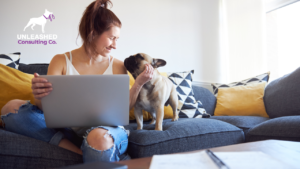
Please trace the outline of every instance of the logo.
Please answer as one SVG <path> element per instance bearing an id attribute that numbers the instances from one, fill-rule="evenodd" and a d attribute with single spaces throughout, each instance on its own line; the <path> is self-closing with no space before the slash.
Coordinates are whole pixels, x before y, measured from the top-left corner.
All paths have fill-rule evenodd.
<path id="1" fill-rule="evenodd" d="M 31 25 L 31 29 L 34 30 L 33 27 L 36 25 L 41 25 L 42 30 L 43 34 L 45 32 L 44 29 L 47 22 L 47 18 L 48 20 L 49 18 L 52 23 L 52 16 L 54 20 L 54 16 L 52 12 L 49 12 L 46 8 L 44 15 L 41 16 L 37 18 L 31 18 L 26 26 L 25 25 L 24 31 L 27 30 L 25 29 Z M 46 17 L 47 15 L 48 17 L 48 18 Z"/>
<path id="2" fill-rule="evenodd" d="M 45 28 L 47 21 L 51 21 L 50 22 L 54 21 L 55 17 L 53 14 L 53 12 L 49 12 L 46 8 L 45 10 L 45 13 L 39 17 L 35 18 L 30 18 L 28 23 L 27 24 L 24 28 L 23 31 L 27 30 L 25 29 L 31 26 L 31 28 L 34 32 L 35 31 L 34 28 L 36 25 L 40 25 L 41 26 L 41 30 L 43 34 L 30 34 L 32 35 L 26 34 L 17 34 L 18 44 L 45 44 L 43 45 L 52 44 L 56 44 L 58 43 L 54 40 L 58 39 L 56 34 L 44 34 L 45 32 Z"/>

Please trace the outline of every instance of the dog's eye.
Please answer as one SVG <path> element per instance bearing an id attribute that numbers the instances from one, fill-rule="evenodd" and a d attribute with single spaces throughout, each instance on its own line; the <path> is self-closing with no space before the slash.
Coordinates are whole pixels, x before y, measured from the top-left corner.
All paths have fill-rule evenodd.
<path id="1" fill-rule="evenodd" d="M 144 60 L 144 59 L 141 54 L 137 54 L 136 57 L 137 58 L 142 59 L 140 60 Z"/>

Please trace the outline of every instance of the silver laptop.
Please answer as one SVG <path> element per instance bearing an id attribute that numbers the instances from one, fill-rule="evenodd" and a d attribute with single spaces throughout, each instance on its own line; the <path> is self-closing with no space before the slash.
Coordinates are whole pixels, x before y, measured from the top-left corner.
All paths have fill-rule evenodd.
<path id="1" fill-rule="evenodd" d="M 46 78 L 52 85 L 53 90 L 46 96 L 41 99 L 44 114 L 47 128 L 53 128 L 78 127 L 107 126 L 129 125 L 129 75 L 41 75 L 40 77 Z"/>

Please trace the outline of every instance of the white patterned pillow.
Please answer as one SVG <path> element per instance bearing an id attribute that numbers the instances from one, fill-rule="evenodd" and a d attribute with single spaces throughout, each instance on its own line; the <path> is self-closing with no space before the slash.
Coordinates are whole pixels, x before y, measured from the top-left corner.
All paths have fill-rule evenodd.
<path id="1" fill-rule="evenodd" d="M 206 113 L 206 112 L 201 102 L 196 100 L 194 96 L 194 93 L 192 89 L 192 74 L 194 73 L 194 69 L 190 71 L 173 73 L 166 73 L 168 74 L 168 78 L 175 84 L 178 96 L 178 105 L 177 109 L 179 112 L 179 118 L 206 118 L 210 117 L 210 115 Z"/>
<path id="2" fill-rule="evenodd" d="M 221 88 L 228 88 L 236 86 L 243 86 L 241 85 L 246 86 L 248 84 L 258 83 L 263 82 L 263 81 L 268 82 L 270 76 L 270 72 L 268 72 L 251 78 L 248 78 L 248 79 L 237 82 L 235 82 L 228 84 L 213 83 L 211 84 L 213 88 L 213 92 L 216 97 L 217 97 L 218 93 L 218 89 Z"/>
<path id="3" fill-rule="evenodd" d="M 21 53 L 19 52 L 15 52 L 17 53 L 7 54 L 0 54 L 0 64 L 2 64 L 13 68 L 18 69 L 20 58 Z"/>

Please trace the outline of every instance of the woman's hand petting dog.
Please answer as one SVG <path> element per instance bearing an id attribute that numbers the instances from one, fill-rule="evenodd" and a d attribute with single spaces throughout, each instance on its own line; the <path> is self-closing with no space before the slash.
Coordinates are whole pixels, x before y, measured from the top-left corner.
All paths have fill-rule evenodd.
<path id="1" fill-rule="evenodd" d="M 145 66 L 145 70 L 136 78 L 136 83 L 141 86 L 142 86 L 153 78 L 153 75 L 154 69 L 150 64 L 146 64 Z"/>

